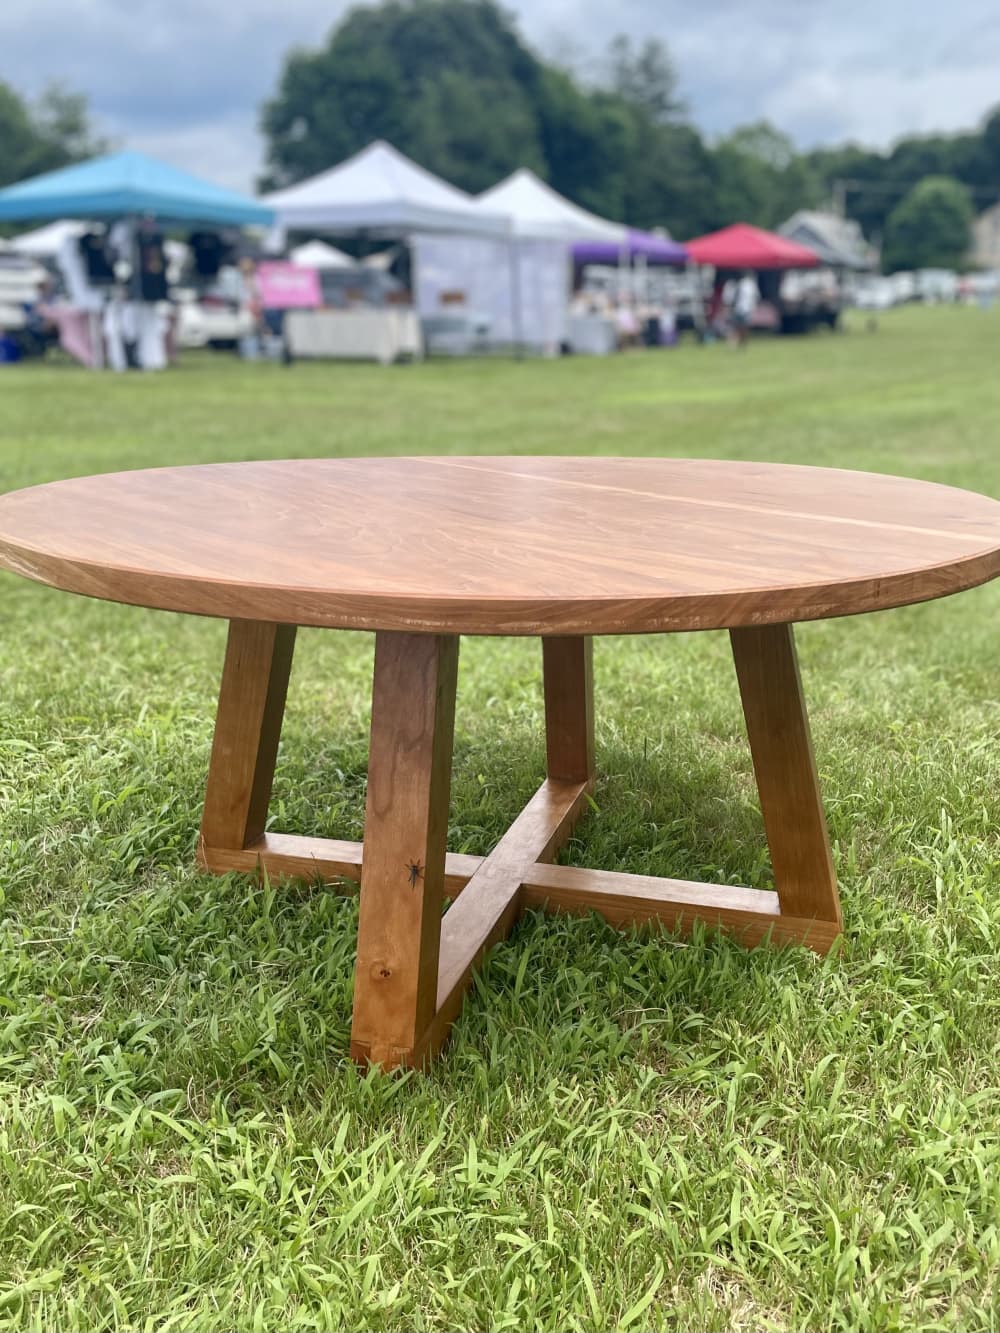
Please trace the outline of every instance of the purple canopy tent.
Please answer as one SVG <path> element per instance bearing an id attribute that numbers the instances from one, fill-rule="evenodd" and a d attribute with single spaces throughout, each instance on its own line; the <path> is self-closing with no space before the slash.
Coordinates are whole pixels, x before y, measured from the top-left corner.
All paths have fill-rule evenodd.
<path id="1" fill-rule="evenodd" d="M 683 267 L 688 261 L 688 252 L 684 246 L 670 239 L 648 232 L 629 228 L 626 241 L 621 246 L 614 242 L 596 241 L 584 241 L 572 245 L 572 255 L 574 263 L 579 266 L 593 264 L 617 266 L 625 260 L 645 259 L 647 264 Z"/>

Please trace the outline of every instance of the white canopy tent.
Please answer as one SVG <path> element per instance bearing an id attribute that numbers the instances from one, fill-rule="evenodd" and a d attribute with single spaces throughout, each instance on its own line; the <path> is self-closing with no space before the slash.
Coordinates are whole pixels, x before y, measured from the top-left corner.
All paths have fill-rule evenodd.
<path id="1" fill-rule="evenodd" d="M 320 240 L 313 240 L 291 250 L 290 257 L 294 263 L 322 271 L 327 271 L 353 269 L 357 266 L 356 261 L 343 251 Z"/>
<path id="2" fill-rule="evenodd" d="M 381 139 L 344 162 L 312 178 L 266 196 L 263 202 L 277 214 L 272 239 L 280 248 L 288 231 L 301 230 L 339 234 L 362 232 L 394 236 L 407 236 L 427 232 L 506 236 L 510 227 L 506 215 L 483 205 L 464 192 L 428 172 Z"/>
<path id="3" fill-rule="evenodd" d="M 578 241 L 600 241 L 625 246 L 628 229 L 588 212 L 557 193 L 529 169 L 521 169 L 476 198 L 479 208 L 508 215 L 511 224 L 508 239 L 502 246 L 487 237 L 421 235 L 415 242 L 418 275 L 417 298 L 421 315 L 439 314 L 449 289 L 463 290 L 470 310 L 489 323 L 492 339 L 499 343 L 523 343 L 551 354 L 568 341 L 571 274 L 571 246 Z"/>
<path id="4" fill-rule="evenodd" d="M 48 223 L 36 229 L 16 235 L 11 241 L 11 247 L 16 253 L 37 259 L 54 259 L 60 252 L 67 238 L 75 240 L 88 231 L 88 225 L 82 221 L 65 219 Z"/>
<path id="5" fill-rule="evenodd" d="M 479 196 L 477 201 L 484 210 L 503 213 L 510 217 L 513 234 L 520 238 L 560 241 L 568 245 L 581 241 L 602 241 L 623 244 L 627 241 L 627 229 L 624 225 L 606 220 L 580 207 L 556 192 L 529 169 L 522 168 Z"/>

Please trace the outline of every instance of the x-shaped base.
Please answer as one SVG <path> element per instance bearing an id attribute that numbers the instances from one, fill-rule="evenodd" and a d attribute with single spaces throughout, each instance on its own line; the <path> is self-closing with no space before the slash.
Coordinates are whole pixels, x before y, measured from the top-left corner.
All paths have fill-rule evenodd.
<path id="1" fill-rule="evenodd" d="M 361 880 L 361 901 L 351 1050 L 357 1061 L 390 1067 L 422 1064 L 440 1049 L 458 1013 L 475 968 L 526 907 L 601 915 L 619 927 L 659 920 L 671 928 L 688 929 L 697 921 L 738 934 L 746 942 L 801 942 L 824 954 L 840 932 L 840 909 L 790 625 L 733 630 L 731 637 L 776 883 L 774 892 L 551 865 L 586 805 L 594 779 L 592 652 L 590 638 L 543 638 L 548 777 L 487 858 L 446 853 L 458 643 L 456 637 L 383 632 L 377 638 L 364 844 L 264 832 L 295 633 L 294 628 L 234 620 L 229 636 L 199 851 L 201 865 L 216 872 L 265 870 L 272 876 Z"/>

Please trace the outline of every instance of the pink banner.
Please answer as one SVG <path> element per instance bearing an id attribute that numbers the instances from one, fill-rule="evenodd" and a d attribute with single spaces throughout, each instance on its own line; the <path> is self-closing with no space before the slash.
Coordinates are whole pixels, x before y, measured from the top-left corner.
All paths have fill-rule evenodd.
<path id="1" fill-rule="evenodd" d="M 256 274 L 257 288 L 262 308 L 280 310 L 298 308 L 314 308 L 322 305 L 322 293 L 317 269 L 282 261 L 264 261 L 257 265 Z"/>

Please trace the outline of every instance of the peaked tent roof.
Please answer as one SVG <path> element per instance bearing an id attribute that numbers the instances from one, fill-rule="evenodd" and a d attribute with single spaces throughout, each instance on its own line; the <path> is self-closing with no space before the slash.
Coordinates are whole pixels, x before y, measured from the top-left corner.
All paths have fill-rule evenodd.
<path id="1" fill-rule="evenodd" d="M 857 222 L 834 214 L 813 210 L 799 210 L 778 228 L 780 234 L 815 251 L 822 263 L 865 271 L 874 267 L 874 257 Z"/>
<path id="2" fill-rule="evenodd" d="M 313 240 L 293 249 L 290 253 L 291 260 L 297 264 L 325 271 L 353 269 L 357 266 L 356 261 L 343 251 L 320 240 Z"/>
<path id="3" fill-rule="evenodd" d="M 18 234 L 10 239 L 10 248 L 20 254 L 36 258 L 49 258 L 57 255 L 67 237 L 77 238 L 87 230 L 87 224 L 81 221 L 61 219 L 46 224 L 36 229 Z"/>
<path id="4" fill-rule="evenodd" d="M 625 244 L 628 232 L 624 225 L 606 220 L 580 207 L 556 192 L 529 169 L 521 168 L 493 187 L 479 195 L 477 201 L 482 207 L 502 212 L 512 217 L 514 234 L 524 238 L 559 240 L 569 243 L 589 241 Z"/>
<path id="5" fill-rule="evenodd" d="M 813 251 L 775 234 L 747 224 L 738 223 L 684 243 L 691 258 L 697 264 L 710 264 L 719 269 L 784 269 L 816 267 L 820 261 Z"/>
<path id="6" fill-rule="evenodd" d="M 9 220 L 118 217 L 148 213 L 164 220 L 225 225 L 266 224 L 272 220 L 270 208 L 237 192 L 214 185 L 136 151 L 122 151 L 44 174 L 0 190 L 0 219 Z"/>
<path id="7" fill-rule="evenodd" d="M 508 221 L 502 214 L 480 208 L 470 195 L 428 172 L 383 140 L 376 141 L 357 154 L 317 176 L 266 196 L 264 202 L 276 212 L 278 225 L 286 229 L 316 229 L 342 233 L 366 230 L 388 233 L 431 231 L 459 233 L 508 234 Z"/>

